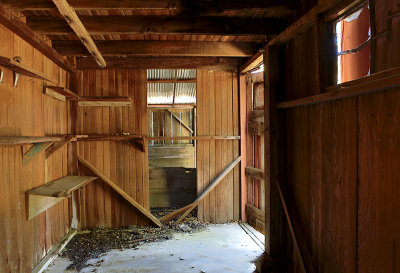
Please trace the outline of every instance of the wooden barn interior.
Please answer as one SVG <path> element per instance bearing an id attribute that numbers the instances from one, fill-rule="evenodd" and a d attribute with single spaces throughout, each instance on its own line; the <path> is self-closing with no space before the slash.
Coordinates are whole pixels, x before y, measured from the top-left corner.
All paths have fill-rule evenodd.
<path id="1" fill-rule="evenodd" d="M 117 228 L 131 226 L 162 226 L 169 221 L 180 223 L 189 215 L 194 215 L 198 221 L 212 223 L 245 222 L 265 235 L 265 254 L 258 272 L 339 273 L 400 273 L 400 85 L 400 0 L 96 0 L 0 0 L 0 193 L 0 272 L 42 272 L 46 263 L 74 232 L 94 228 Z M 169 208 L 168 214 L 156 218 L 154 211 Z"/>

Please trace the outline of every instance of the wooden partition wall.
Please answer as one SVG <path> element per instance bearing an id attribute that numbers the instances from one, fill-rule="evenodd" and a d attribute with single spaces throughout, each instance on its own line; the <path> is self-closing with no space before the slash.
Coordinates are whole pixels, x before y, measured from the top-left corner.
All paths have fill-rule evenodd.
<path id="1" fill-rule="evenodd" d="M 276 113 L 280 116 L 282 123 L 267 129 L 278 130 L 285 138 L 275 141 L 276 147 L 272 147 L 283 161 L 282 171 L 270 179 L 277 179 L 285 190 L 287 205 L 294 224 L 298 220 L 295 229 L 303 258 L 308 268 L 313 267 L 314 272 L 326 273 L 347 272 L 367 273 L 371 272 L 400 272 L 400 203 L 398 197 L 400 193 L 400 91 L 398 87 L 367 94 L 308 105 L 296 105 L 293 100 L 325 93 L 323 80 L 333 76 L 327 74 L 324 66 L 318 66 L 316 41 L 326 45 L 327 41 L 318 39 L 315 26 L 309 23 L 309 27 L 284 45 L 269 47 L 266 62 L 269 70 L 266 72 L 268 91 L 276 95 L 278 105 L 270 104 L 269 114 Z M 389 35 L 382 36 L 372 41 L 371 74 L 400 66 L 400 20 L 388 18 L 391 8 L 395 6 L 395 1 L 379 1 L 376 6 L 370 4 L 376 17 L 373 33 L 382 31 L 390 24 L 391 30 Z M 289 272 L 304 272 L 295 244 L 288 247 L 288 255 L 293 258 Z M 375 82 L 364 79 L 359 82 L 366 82 L 373 92 Z M 326 57 L 325 47 L 320 53 L 319 58 Z M 266 173 L 274 172 L 273 168 L 267 169 Z M 310 261 L 306 258 L 307 251 L 310 255 Z M 346 90 L 337 90 L 338 95 Z M 290 234 L 286 222 L 285 230 Z M 271 134 L 271 138 L 277 137 Z"/>
<path id="2" fill-rule="evenodd" d="M 26 165 L 22 165 L 22 155 L 32 145 L 17 145 L 13 146 L 0 146 L 0 272 L 31 272 L 32 267 L 38 263 L 46 254 L 70 229 L 70 213 L 68 200 L 62 201 L 31 220 L 27 220 L 25 192 L 33 188 L 67 175 L 67 147 L 62 148 L 50 156 L 46 163 L 44 153 L 40 154 Z M 4 74 L 4 79 L 0 86 L 0 136 L 40 136 L 56 134 L 66 134 L 68 129 L 67 104 L 43 94 L 43 84 L 41 80 L 34 79 L 21 75 L 16 88 L 13 87 L 13 71 L 1 67 Z M 0 47 L 0 56 L 11 58 L 21 55 L 23 64 L 45 74 L 63 87 L 69 80 L 66 73 L 29 45 L 6 28 L 0 25 L 0 39 L 3 43 Z"/>
<path id="3" fill-rule="evenodd" d="M 199 136 L 204 135 L 239 135 L 239 104 L 238 77 L 236 72 L 220 71 L 198 70 L 197 75 L 197 133 Z M 227 176 L 198 206 L 198 217 L 200 221 L 217 222 L 224 222 L 239 219 L 240 203 L 240 166 L 236 166 Z M 239 140 L 197 140 L 197 190 L 199 194 L 206 188 L 215 177 L 239 155 Z"/>
<path id="4" fill-rule="evenodd" d="M 118 97 L 129 97 L 131 102 L 129 107 L 114 106 L 110 107 L 92 107 L 88 106 L 78 107 L 77 134 L 116 134 L 147 135 L 147 107 L 146 70 L 84 70 L 79 72 L 76 81 L 78 95 L 85 96 Z M 144 152 L 132 143 L 121 141 L 98 141 L 94 142 L 79 142 L 78 153 L 86 159 L 144 207 L 149 210 L 149 194 L 147 153 L 148 149 Z M 107 185 L 99 179 L 86 186 L 81 193 L 82 197 L 80 220 L 82 228 L 103 227 L 115 227 L 139 224 L 146 224 L 147 222 L 132 206 Z M 81 167 L 81 172 L 88 173 L 88 171 Z"/>

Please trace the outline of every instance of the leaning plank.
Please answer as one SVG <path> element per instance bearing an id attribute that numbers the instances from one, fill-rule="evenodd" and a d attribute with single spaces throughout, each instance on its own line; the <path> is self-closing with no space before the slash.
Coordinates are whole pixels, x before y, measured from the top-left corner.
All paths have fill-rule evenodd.
<path id="1" fill-rule="evenodd" d="M 246 203 L 246 211 L 249 216 L 255 219 L 257 219 L 261 221 L 261 222 L 265 222 L 265 212 L 259 209 L 248 203 Z"/>
<path id="2" fill-rule="evenodd" d="M 46 255 L 32 270 L 32 273 L 40 273 L 44 271 L 47 267 L 58 255 L 65 247 L 73 237 L 77 234 L 77 230 L 72 230 L 62 238 Z"/>
<path id="3" fill-rule="evenodd" d="M 328 92 L 316 95 L 276 104 L 277 109 L 284 109 L 321 103 L 362 95 L 374 92 L 382 91 L 388 89 L 398 87 L 400 86 L 400 68 L 396 68 L 390 70 L 377 73 L 357 80 L 332 87 L 327 88 Z"/>
<path id="4" fill-rule="evenodd" d="M 46 149 L 45 154 L 45 158 L 47 158 L 53 153 L 61 148 L 66 144 L 72 140 L 73 136 L 69 135 L 67 136 L 65 136 L 63 140 L 53 143 L 51 146 Z"/>
<path id="5" fill-rule="evenodd" d="M 46 149 L 54 143 L 50 142 L 41 142 L 39 143 L 34 143 L 32 147 L 26 152 L 24 153 L 23 158 L 23 165 L 27 164 L 28 163 L 34 158 Z"/>
<path id="6" fill-rule="evenodd" d="M 79 188 L 84 186 L 97 178 L 98 177 L 86 176 L 66 176 L 59 179 L 45 184 L 39 187 L 29 190 L 26 194 L 33 195 L 37 195 L 51 197 L 70 197 L 73 191 L 77 190 Z"/>
<path id="7" fill-rule="evenodd" d="M 106 183 L 117 192 L 124 198 L 140 212 L 156 225 L 159 227 L 163 226 L 161 222 L 149 212 L 142 206 L 138 203 L 129 195 L 125 192 L 117 185 L 111 180 L 108 178 L 80 155 L 77 155 L 79 161 L 90 170 Z"/>
<path id="8" fill-rule="evenodd" d="M 301 233 L 299 224 L 297 214 L 292 211 L 292 215 L 290 215 L 289 210 L 287 204 L 287 199 L 283 192 L 278 180 L 275 180 L 279 195 L 285 214 L 288 225 L 291 233 L 295 248 L 300 258 L 300 262 L 304 272 L 309 273 L 315 273 L 315 271 L 310 253 L 309 252 L 305 238 Z"/>
<path id="9" fill-rule="evenodd" d="M 69 25 L 74 31 L 90 53 L 93 56 L 100 67 L 105 67 L 106 63 L 104 59 L 96 45 L 84 26 L 76 13 L 66 0 L 53 0 L 53 2 L 56 6 L 61 14 L 62 14 Z"/>
<path id="10" fill-rule="evenodd" d="M 209 193 L 224 179 L 226 175 L 228 175 L 230 171 L 234 169 L 236 166 L 241 160 L 241 156 L 239 156 L 220 173 L 203 192 L 198 196 L 194 202 L 188 205 L 161 218 L 161 220 L 166 221 L 172 220 L 173 219 L 182 213 L 184 213 L 178 220 L 176 223 L 180 223 L 198 204 L 205 196 Z"/>

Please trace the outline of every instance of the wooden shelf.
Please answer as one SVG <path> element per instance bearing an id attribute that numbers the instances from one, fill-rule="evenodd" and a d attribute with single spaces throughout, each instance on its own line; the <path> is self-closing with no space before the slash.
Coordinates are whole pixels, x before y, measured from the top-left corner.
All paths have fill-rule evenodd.
<path id="1" fill-rule="evenodd" d="M 81 97 L 72 91 L 68 89 L 63 87 L 53 86 L 45 86 L 44 93 L 46 94 L 62 101 L 65 101 L 67 97 L 68 98 L 74 98 L 78 99 Z"/>
<path id="2" fill-rule="evenodd" d="M 28 214 L 28 220 L 32 219 L 39 214 L 44 211 L 53 206 L 64 199 L 71 196 L 72 192 L 96 179 L 98 177 L 86 176 L 66 176 L 62 178 L 48 183 L 39 187 L 30 190 L 26 192 L 28 199 L 28 206 L 27 210 Z"/>
<path id="3" fill-rule="evenodd" d="M 63 138 L 63 136 L 0 136 L 0 146 L 5 145 L 12 145 L 31 144 L 35 143 L 54 142 L 61 141 Z"/>
<path id="4" fill-rule="evenodd" d="M 121 106 L 128 106 L 132 105 L 128 97 L 81 97 L 75 100 L 78 101 L 78 106 L 89 106 L 100 107 Z"/>
<path id="5" fill-rule="evenodd" d="M 0 56 L 0 66 L 2 66 L 22 75 L 25 75 L 30 77 L 39 79 L 51 82 L 56 82 L 55 80 L 50 78 L 44 74 L 16 61 L 10 59 L 5 57 Z"/>
<path id="6" fill-rule="evenodd" d="M 62 178 L 51 182 L 50 182 L 39 187 L 28 191 L 27 193 L 31 195 L 37 195 L 53 197 L 69 197 L 73 191 L 89 183 L 98 177 L 86 176 L 66 176 Z"/>

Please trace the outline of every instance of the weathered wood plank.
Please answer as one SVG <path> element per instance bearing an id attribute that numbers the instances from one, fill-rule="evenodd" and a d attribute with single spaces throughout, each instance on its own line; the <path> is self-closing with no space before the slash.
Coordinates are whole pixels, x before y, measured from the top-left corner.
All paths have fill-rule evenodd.
<path id="1" fill-rule="evenodd" d="M 76 190 L 81 187 L 82 187 L 96 179 L 98 177 L 84 176 L 66 176 L 64 177 L 45 184 L 39 187 L 27 191 L 27 194 L 31 195 L 35 195 L 51 197 L 70 197 L 72 192 Z"/>
<path id="2" fill-rule="evenodd" d="M 118 193 L 132 205 L 140 212 L 150 220 L 151 220 L 151 222 L 160 227 L 162 227 L 162 223 L 155 217 L 142 206 L 137 202 L 117 185 L 103 174 L 96 168 L 81 156 L 79 154 L 78 156 L 78 160 L 85 166 L 95 174 L 112 188 Z"/>
<path id="3" fill-rule="evenodd" d="M 32 147 L 26 152 L 24 153 L 23 158 L 23 163 L 24 165 L 28 163 L 34 158 L 46 149 L 54 143 L 50 142 L 41 142 L 39 143 L 34 143 Z"/>
<path id="4" fill-rule="evenodd" d="M 155 56 L 162 57 L 216 57 L 251 57 L 257 49 L 257 45 L 250 43 L 218 42 L 177 41 L 149 41 L 133 40 L 131 41 L 96 41 L 96 45 L 103 56 L 117 56 L 124 55 L 128 56 L 149 57 Z M 52 41 L 53 48 L 59 52 L 62 56 L 90 56 L 89 52 L 86 49 L 79 41 Z"/>
<path id="5" fill-rule="evenodd" d="M 246 175 L 253 178 L 258 179 L 264 179 L 264 171 L 265 170 L 252 167 L 247 166 L 245 170 Z"/>
<path id="6" fill-rule="evenodd" d="M 100 67 L 105 67 L 106 63 L 104 59 L 96 45 L 79 18 L 76 13 L 66 0 L 53 0 L 53 4 L 54 3 L 61 14 L 65 19 L 70 27 L 74 30 L 75 33 L 96 61 Z"/>
<path id="7" fill-rule="evenodd" d="M 0 7 L 0 23 L 12 31 L 27 42 L 60 67 L 68 72 L 75 73 L 76 69 L 66 60 L 50 46 L 36 35 L 29 27 L 15 16 L 7 11 L 1 4 Z"/>
<path id="8" fill-rule="evenodd" d="M 147 34 L 191 34 L 214 35 L 275 35 L 282 31 L 286 25 L 286 21 L 281 19 L 269 18 L 259 18 L 217 17 L 195 16 L 191 17 L 185 16 L 110 16 L 83 16 L 79 17 L 87 32 L 91 35 L 118 34 L 143 34 L 143 29 L 145 29 Z M 72 34 L 71 29 L 65 21 L 52 17 L 35 17 L 29 18 L 26 24 L 36 32 L 48 35 L 59 35 Z"/>

